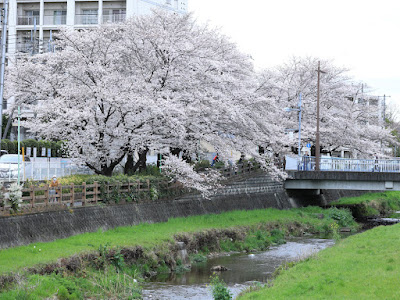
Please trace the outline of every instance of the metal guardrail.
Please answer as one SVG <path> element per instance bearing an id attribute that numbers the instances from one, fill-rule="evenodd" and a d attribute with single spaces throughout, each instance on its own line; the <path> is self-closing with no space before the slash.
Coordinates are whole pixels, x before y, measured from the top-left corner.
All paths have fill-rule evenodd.
<path id="1" fill-rule="evenodd" d="M 320 160 L 320 171 L 335 171 L 358 172 L 400 172 L 400 159 L 350 159 L 346 158 L 326 157 L 322 157 Z M 298 171 L 311 171 L 315 170 L 315 157 L 306 156 L 308 157 L 302 157 L 298 165 Z"/>

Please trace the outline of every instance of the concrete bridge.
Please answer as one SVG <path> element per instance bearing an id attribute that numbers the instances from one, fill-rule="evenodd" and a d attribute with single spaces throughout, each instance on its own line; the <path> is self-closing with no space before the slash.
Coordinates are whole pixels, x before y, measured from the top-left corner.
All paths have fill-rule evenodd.
<path id="1" fill-rule="evenodd" d="M 285 183 L 285 189 L 290 190 L 337 190 L 380 191 L 389 190 L 400 191 L 400 159 L 387 159 L 385 160 L 371 159 L 364 160 L 360 159 L 321 158 L 320 171 L 314 171 L 315 167 L 315 161 L 314 157 L 305 157 L 299 162 L 297 171 L 289 171 L 290 176 Z"/>

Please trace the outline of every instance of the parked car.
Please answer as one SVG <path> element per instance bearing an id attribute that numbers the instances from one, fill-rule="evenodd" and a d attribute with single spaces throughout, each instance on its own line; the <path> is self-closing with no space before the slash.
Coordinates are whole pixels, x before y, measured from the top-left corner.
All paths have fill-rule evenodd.
<path id="1" fill-rule="evenodd" d="M 18 176 L 18 155 L 16 154 L 5 154 L 0 157 L 0 179 L 3 180 L 12 179 L 16 179 Z M 30 172 L 31 164 L 30 166 L 30 161 L 29 157 L 25 156 L 23 160 L 22 156 L 21 154 L 19 159 L 20 165 L 20 174 L 21 178 L 23 177 L 23 173 L 25 168 L 25 172 Z M 24 162 L 29 162 L 29 164 L 24 164 Z"/>
<path id="2" fill-rule="evenodd" d="M 6 154 L 8 154 L 8 151 L 5 150 L 1 150 L 0 153 L 0 157 Z"/>

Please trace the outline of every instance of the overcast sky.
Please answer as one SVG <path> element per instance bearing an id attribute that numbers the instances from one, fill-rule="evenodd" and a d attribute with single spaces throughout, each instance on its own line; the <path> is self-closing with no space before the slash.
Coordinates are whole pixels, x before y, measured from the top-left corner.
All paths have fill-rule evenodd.
<path id="1" fill-rule="evenodd" d="M 236 42 L 241 50 L 252 56 L 256 67 L 261 68 L 268 68 L 282 63 L 292 56 L 311 56 L 334 60 L 335 64 L 350 69 L 350 74 L 358 81 L 364 82 L 374 88 L 374 95 L 391 95 L 390 101 L 400 107 L 400 0 L 278 0 L 274 1 L 262 0 L 189 0 L 189 11 L 193 12 L 197 20 L 203 23 L 207 22 L 214 27 L 219 27 L 224 34 L 231 37 L 232 41 Z"/>

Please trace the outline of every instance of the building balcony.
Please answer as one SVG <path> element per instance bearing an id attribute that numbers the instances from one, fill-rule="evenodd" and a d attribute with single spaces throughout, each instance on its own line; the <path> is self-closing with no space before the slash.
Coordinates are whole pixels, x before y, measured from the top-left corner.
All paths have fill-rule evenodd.
<path id="1" fill-rule="evenodd" d="M 96 14 L 76 14 L 75 17 L 75 24 L 78 25 L 93 25 L 98 24 L 98 15 Z"/>
<path id="2" fill-rule="evenodd" d="M 39 17 L 40 16 L 18 16 L 18 20 L 17 25 L 39 25 L 40 20 Z"/>
<path id="3" fill-rule="evenodd" d="M 111 14 L 109 15 L 103 15 L 103 23 L 115 23 L 124 22 L 126 19 L 126 14 Z"/>
<path id="4" fill-rule="evenodd" d="M 53 52 L 55 52 L 56 48 L 54 44 L 54 42 L 51 42 L 47 40 L 46 40 L 42 42 L 37 41 L 35 44 L 32 42 L 21 42 L 17 43 L 16 52 L 20 54 L 28 54 L 32 55 L 40 53 Z"/>
<path id="5" fill-rule="evenodd" d="M 33 43 L 17 43 L 16 52 L 21 53 L 25 53 L 32 54 L 34 51 L 34 47 Z M 36 51 L 38 51 L 38 45 L 36 45 Z"/>
<path id="6" fill-rule="evenodd" d="M 48 15 L 44 15 L 44 20 L 43 18 L 44 25 L 66 25 L 66 15 L 57 15 L 52 14 Z"/>

